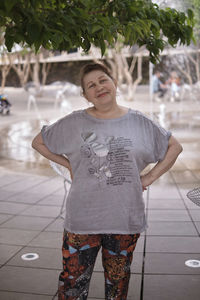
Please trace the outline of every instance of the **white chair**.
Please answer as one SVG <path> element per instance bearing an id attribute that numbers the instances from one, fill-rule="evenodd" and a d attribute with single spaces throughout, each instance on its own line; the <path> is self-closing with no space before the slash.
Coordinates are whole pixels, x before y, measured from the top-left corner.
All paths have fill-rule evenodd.
<path id="1" fill-rule="evenodd" d="M 191 190 L 187 193 L 187 197 L 194 203 L 199 206 L 200 206 L 200 187 L 196 188 L 192 190 Z"/>
<path id="2" fill-rule="evenodd" d="M 65 209 L 65 204 L 67 199 L 69 188 L 70 190 L 71 182 L 70 173 L 68 169 L 63 166 L 52 161 L 48 161 L 50 162 L 50 165 L 56 173 L 64 178 L 64 189 L 65 191 L 62 204 L 61 207 L 60 212 L 58 216 L 64 219 L 63 214 L 63 213 Z"/>

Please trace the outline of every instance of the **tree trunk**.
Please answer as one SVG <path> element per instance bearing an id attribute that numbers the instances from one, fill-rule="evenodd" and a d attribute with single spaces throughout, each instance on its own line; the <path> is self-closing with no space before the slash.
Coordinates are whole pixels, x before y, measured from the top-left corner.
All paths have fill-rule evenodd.
<path id="1" fill-rule="evenodd" d="M 44 62 L 42 65 L 42 85 L 43 87 L 46 83 L 47 77 L 51 68 L 51 64 L 49 63 Z"/>
<path id="2" fill-rule="evenodd" d="M 137 72 L 137 78 L 134 82 L 132 92 L 135 97 L 135 95 L 136 89 L 139 83 L 141 82 L 142 78 L 142 55 L 141 55 L 139 56 L 138 57 Z"/>
<path id="3" fill-rule="evenodd" d="M 20 53 L 14 53 L 14 54 L 9 56 L 10 62 L 12 66 L 12 67 L 15 71 L 20 81 L 21 86 L 24 87 L 28 79 L 29 74 L 30 70 L 30 60 L 31 56 L 30 52 L 29 52 L 24 55 L 23 55 Z"/>
<path id="4" fill-rule="evenodd" d="M 6 80 L 6 79 L 11 67 L 10 61 L 8 60 L 8 56 L 2 55 L 2 59 L 1 72 L 2 76 L 1 89 L 1 93 L 5 92 L 4 91 Z M 6 59 L 8 63 L 9 61 L 9 64 L 6 64 Z"/>

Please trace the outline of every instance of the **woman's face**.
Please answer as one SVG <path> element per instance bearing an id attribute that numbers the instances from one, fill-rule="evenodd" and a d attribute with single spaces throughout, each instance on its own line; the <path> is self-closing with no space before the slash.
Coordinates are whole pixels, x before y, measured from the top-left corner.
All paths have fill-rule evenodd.
<path id="1" fill-rule="evenodd" d="M 94 70 L 84 76 L 83 80 L 84 88 L 84 97 L 96 107 L 103 106 L 101 105 L 111 104 L 112 102 L 116 102 L 116 84 L 107 74 L 100 70 Z"/>

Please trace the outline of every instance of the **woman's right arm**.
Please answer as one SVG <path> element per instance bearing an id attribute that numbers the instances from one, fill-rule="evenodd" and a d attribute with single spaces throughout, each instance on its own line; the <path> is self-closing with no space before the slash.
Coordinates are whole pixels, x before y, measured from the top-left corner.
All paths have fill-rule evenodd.
<path id="1" fill-rule="evenodd" d="M 72 176 L 73 178 L 71 166 L 69 160 L 65 157 L 62 155 L 57 154 L 53 153 L 48 149 L 44 143 L 41 132 L 33 139 L 32 143 L 32 147 L 37 151 L 43 156 L 49 160 L 50 160 L 59 164 L 65 167 L 70 170 L 69 171 L 72 179 Z"/>

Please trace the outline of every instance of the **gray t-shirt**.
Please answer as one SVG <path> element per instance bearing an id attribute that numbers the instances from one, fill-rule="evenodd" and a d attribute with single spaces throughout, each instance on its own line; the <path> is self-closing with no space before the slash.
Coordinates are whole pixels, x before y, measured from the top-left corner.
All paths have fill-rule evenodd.
<path id="1" fill-rule="evenodd" d="M 66 215 L 64 224 L 64 228 L 70 232 L 82 234 L 101 234 L 105 233 L 128 234 L 140 233 L 145 230 L 146 224 L 144 208 L 143 193 L 140 178 L 141 171 L 150 163 L 154 163 L 163 159 L 168 148 L 168 141 L 171 134 L 156 124 L 140 112 L 129 109 L 128 113 L 121 117 L 113 119 L 99 119 L 90 115 L 84 110 L 76 111 L 68 115 L 49 126 L 42 127 L 42 135 L 45 144 L 50 151 L 57 154 L 65 154 L 68 158 L 72 168 L 73 176 L 73 180 L 66 203 Z"/>

